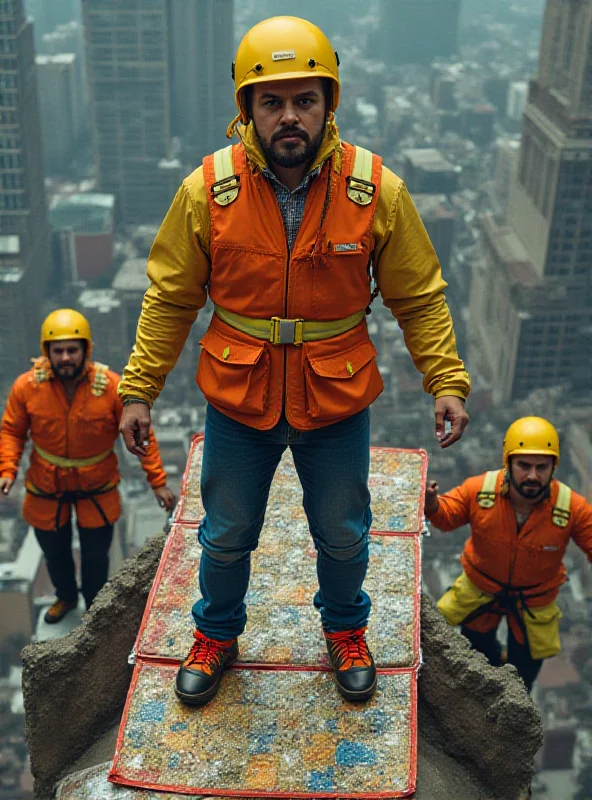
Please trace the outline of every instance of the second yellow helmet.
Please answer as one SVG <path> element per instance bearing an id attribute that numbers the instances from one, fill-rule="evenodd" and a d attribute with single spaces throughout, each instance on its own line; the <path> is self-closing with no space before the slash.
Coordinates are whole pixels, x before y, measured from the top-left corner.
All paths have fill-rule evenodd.
<path id="1" fill-rule="evenodd" d="M 82 339 L 86 341 L 86 357 L 90 358 L 92 343 L 90 326 L 86 318 L 80 313 L 72 309 L 59 309 L 49 314 L 41 325 L 40 341 L 42 355 L 47 355 L 47 344 L 52 341 Z"/>
<path id="2" fill-rule="evenodd" d="M 249 118 L 244 98 L 244 88 L 259 82 L 311 77 L 327 78 L 331 83 L 332 90 L 327 111 L 334 111 L 339 104 L 340 87 L 338 66 L 339 60 L 326 35 L 315 25 L 301 18 L 289 16 L 279 16 L 263 20 L 246 33 L 239 46 L 233 68 L 236 100 L 242 122 L 246 124 Z"/>
<path id="3" fill-rule="evenodd" d="M 507 468 L 510 456 L 519 454 L 532 455 L 550 455 L 556 458 L 555 467 L 559 464 L 560 452 L 559 437 L 557 431 L 551 423 L 540 417 L 530 416 L 518 419 L 509 427 L 504 438 L 503 447 L 503 453 L 504 467 Z"/>

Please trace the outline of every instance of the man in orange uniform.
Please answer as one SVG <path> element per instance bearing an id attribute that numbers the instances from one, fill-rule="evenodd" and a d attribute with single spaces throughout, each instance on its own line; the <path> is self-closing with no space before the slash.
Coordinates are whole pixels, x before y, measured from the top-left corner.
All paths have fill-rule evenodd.
<path id="1" fill-rule="evenodd" d="M 126 404 L 121 428 L 129 451 L 137 454 L 150 423 L 150 408 L 175 364 L 199 310 L 210 294 L 216 311 L 203 339 L 197 381 L 208 401 L 201 485 L 206 514 L 199 528 L 201 599 L 194 605 L 195 643 L 178 674 L 176 690 L 182 701 L 200 706 L 215 696 L 223 669 L 238 657 L 237 637 L 244 631 L 251 552 L 257 547 L 272 478 L 284 450 L 290 446 L 303 488 L 305 509 L 317 553 L 318 591 L 315 598 L 339 692 L 351 700 L 365 700 L 375 691 L 376 669 L 364 638 L 371 602 L 362 588 L 367 566 L 371 517 L 368 481 L 370 432 L 369 406 L 384 389 L 365 318 L 374 293 L 369 264 L 381 296 L 402 327 L 410 353 L 424 377 L 424 388 L 435 397 L 436 433 L 443 447 L 459 439 L 468 419 L 463 402 L 469 391 L 469 378 L 458 356 L 438 259 L 403 182 L 369 151 L 341 142 L 334 119 L 340 92 L 337 55 L 320 29 L 303 19 L 279 16 L 259 23 L 242 39 L 233 68 L 238 115 L 229 128 L 241 141 L 214 154 L 183 182 L 155 239 L 147 268 L 152 284 L 145 297 L 135 347 L 119 390 Z"/>
<path id="2" fill-rule="evenodd" d="M 103 365 L 90 360 L 92 344 L 89 324 L 81 314 L 70 309 L 61 309 L 49 314 L 40 330 L 42 356 L 34 361 L 32 369 L 17 378 L 9 395 L 0 430 L 0 494 L 7 495 L 12 487 L 29 433 L 32 441 L 30 465 L 26 475 L 26 494 L 23 510 L 24 520 L 34 527 L 37 540 L 45 556 L 58 599 L 45 614 L 45 622 L 56 623 L 79 603 L 72 551 L 71 507 L 75 506 L 81 553 L 81 589 L 87 609 L 108 577 L 108 555 L 113 533 L 113 523 L 120 517 L 120 499 L 117 485 L 120 480 L 114 448 L 123 406 L 116 392 L 120 377 Z M 145 457 L 141 464 L 161 507 L 171 509 L 174 504 L 153 433 L 149 431 Z"/>
<path id="3" fill-rule="evenodd" d="M 561 615 L 556 603 L 559 586 L 567 579 L 562 560 L 570 538 L 592 559 L 592 507 L 586 500 L 552 477 L 559 462 L 559 439 L 555 428 L 546 420 L 536 417 L 525 417 L 514 422 L 507 431 L 503 447 L 504 469 L 470 478 L 460 486 L 439 497 L 436 484 L 430 481 L 426 493 L 426 514 L 432 525 L 446 532 L 467 524 L 471 524 L 471 535 L 465 546 L 461 561 L 464 571 L 437 604 L 450 625 L 459 625 L 473 647 L 483 653 L 494 667 L 502 664 L 502 649 L 495 635 L 502 616 L 507 616 L 509 624 L 507 662 L 515 665 L 529 692 L 544 660 L 560 652 L 559 621 Z"/>

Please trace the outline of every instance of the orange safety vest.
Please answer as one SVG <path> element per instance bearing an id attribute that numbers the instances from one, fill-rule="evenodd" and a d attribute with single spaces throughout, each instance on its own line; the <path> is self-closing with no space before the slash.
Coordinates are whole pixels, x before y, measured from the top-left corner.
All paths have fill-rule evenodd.
<path id="1" fill-rule="evenodd" d="M 233 179 L 227 185 L 235 187 L 225 205 L 215 198 L 221 189 L 216 178 L 215 154 L 204 159 L 204 177 L 209 200 L 211 272 L 209 290 L 212 301 L 224 311 L 258 320 L 303 320 L 307 323 L 341 320 L 364 310 L 371 301 L 369 266 L 373 247 L 372 224 L 380 189 L 381 159 L 373 154 L 371 161 L 371 180 L 357 195 L 351 189 L 356 147 L 343 143 L 343 155 L 340 173 L 335 170 L 333 156 L 324 163 L 317 178 L 311 182 L 301 225 L 291 253 L 288 249 L 283 220 L 273 188 L 261 171 L 249 163 L 242 143 L 232 147 Z M 368 333 L 365 318 L 350 330 L 327 338 L 295 344 L 273 344 L 237 329 L 214 314 L 210 326 L 201 341 L 202 350 L 196 380 L 210 404 L 232 418 L 257 429 L 270 429 L 277 423 L 284 408 L 289 424 L 298 429 L 314 429 L 345 419 L 371 404 L 384 388 L 376 362 L 376 351 Z"/>

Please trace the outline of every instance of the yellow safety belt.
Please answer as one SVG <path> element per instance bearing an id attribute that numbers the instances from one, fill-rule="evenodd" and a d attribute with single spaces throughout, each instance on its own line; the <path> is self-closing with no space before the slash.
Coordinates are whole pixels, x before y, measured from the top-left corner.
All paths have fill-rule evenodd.
<path id="1" fill-rule="evenodd" d="M 225 206 L 237 199 L 240 186 L 240 177 L 234 173 L 234 168 L 232 150 L 232 144 L 225 148 L 218 150 L 214 153 L 213 160 L 215 182 L 211 188 L 214 201 L 221 206 Z"/>
<path id="2" fill-rule="evenodd" d="M 354 165 L 352 175 L 346 178 L 346 182 L 347 186 L 346 191 L 348 198 L 359 205 L 367 205 L 371 203 L 373 196 L 376 191 L 376 186 L 371 182 L 373 161 L 372 152 L 362 147 L 356 146 L 355 151 Z"/>
<path id="3" fill-rule="evenodd" d="M 302 319 L 284 319 L 277 317 L 269 319 L 256 319 L 232 312 L 215 305 L 215 313 L 224 322 L 236 329 L 260 339 L 266 340 L 274 344 L 287 344 L 300 345 L 306 341 L 313 341 L 325 339 L 340 335 L 358 325 L 365 317 L 365 309 L 343 319 L 331 321 L 310 321 Z"/>
<path id="4" fill-rule="evenodd" d="M 33 447 L 40 457 L 49 463 L 62 468 L 77 468 L 96 465 L 106 459 L 112 453 L 113 447 L 96 455 L 86 458 L 68 458 L 52 454 L 42 449 L 33 441 Z"/>

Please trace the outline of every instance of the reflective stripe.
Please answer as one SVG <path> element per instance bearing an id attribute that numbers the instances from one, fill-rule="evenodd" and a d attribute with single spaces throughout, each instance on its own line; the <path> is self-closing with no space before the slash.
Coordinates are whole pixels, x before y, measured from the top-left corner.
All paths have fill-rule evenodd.
<path id="1" fill-rule="evenodd" d="M 481 489 L 477 496 L 477 502 L 481 508 L 492 508 L 495 502 L 496 496 L 495 490 L 499 471 L 488 471 L 485 475 Z"/>
<path id="2" fill-rule="evenodd" d="M 224 206 L 228 205 L 237 198 L 240 185 L 240 179 L 234 172 L 232 144 L 224 148 L 216 151 L 213 156 L 213 164 L 215 181 L 211 188 L 214 201 L 218 204 Z"/>
<path id="3" fill-rule="evenodd" d="M 215 312 L 220 319 L 234 328 L 259 339 L 263 339 L 276 344 L 297 344 L 301 341 L 312 341 L 330 338 L 350 330 L 360 323 L 365 317 L 365 310 L 360 311 L 344 319 L 332 321 L 276 320 L 256 319 L 237 314 L 215 306 Z M 294 329 L 294 338 L 290 341 L 279 339 L 282 328 L 281 323 L 290 323 Z M 278 336 L 272 336 L 277 330 Z"/>
<path id="4" fill-rule="evenodd" d="M 372 152 L 362 147 L 356 146 L 354 168 L 352 174 L 353 177 L 369 182 L 371 181 L 372 173 Z"/>
<path id="5" fill-rule="evenodd" d="M 376 191 L 376 186 L 371 182 L 372 174 L 373 159 L 372 152 L 359 146 L 355 146 L 354 166 L 351 176 L 346 177 L 346 192 L 349 199 L 359 205 L 368 205 L 372 202 L 373 196 Z"/>
<path id="6" fill-rule="evenodd" d="M 559 490 L 556 502 L 553 510 L 552 519 L 554 524 L 562 528 L 567 527 L 570 518 L 571 494 L 571 489 L 566 485 L 558 481 Z"/>
<path id="7" fill-rule="evenodd" d="M 33 441 L 33 447 L 40 457 L 49 463 L 56 466 L 64 468 L 75 468 L 95 465 L 103 461 L 113 452 L 113 448 L 88 458 L 68 458 L 59 456 L 49 453 L 41 448 Z"/>

